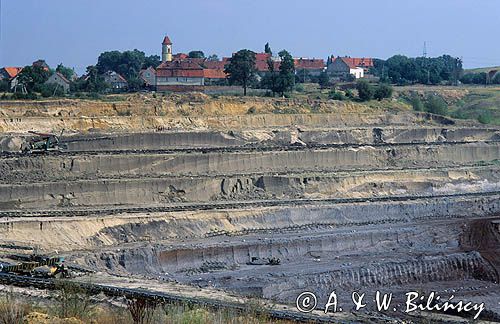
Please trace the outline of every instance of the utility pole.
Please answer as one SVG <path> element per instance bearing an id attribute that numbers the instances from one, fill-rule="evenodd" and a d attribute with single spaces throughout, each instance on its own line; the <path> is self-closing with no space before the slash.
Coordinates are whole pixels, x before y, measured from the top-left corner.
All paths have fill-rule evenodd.
<path id="1" fill-rule="evenodd" d="M 427 84 L 431 83 L 430 82 L 430 71 L 427 62 L 427 49 L 426 42 L 425 40 L 423 45 L 422 60 L 422 68 L 426 69 L 427 71 Z"/>

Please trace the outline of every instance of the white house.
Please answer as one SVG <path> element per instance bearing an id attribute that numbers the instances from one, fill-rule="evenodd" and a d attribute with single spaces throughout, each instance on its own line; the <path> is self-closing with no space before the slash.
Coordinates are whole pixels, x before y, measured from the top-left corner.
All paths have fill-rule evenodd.
<path id="1" fill-rule="evenodd" d="M 363 78 L 365 73 L 373 64 L 373 60 L 369 58 L 362 58 L 340 57 L 332 57 L 328 59 L 327 73 L 334 75 L 345 75 L 349 74 L 353 75 L 356 79 Z"/>
<path id="2" fill-rule="evenodd" d="M 354 67 L 356 68 L 351 68 L 349 69 L 349 73 L 355 77 L 356 79 L 363 78 L 364 76 L 364 69 L 360 67 Z"/>

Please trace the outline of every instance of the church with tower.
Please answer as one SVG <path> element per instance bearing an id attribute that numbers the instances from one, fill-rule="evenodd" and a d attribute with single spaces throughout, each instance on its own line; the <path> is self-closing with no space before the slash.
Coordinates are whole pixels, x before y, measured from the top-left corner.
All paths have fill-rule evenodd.
<path id="1" fill-rule="evenodd" d="M 206 83 L 215 80 L 225 79 L 226 75 L 224 72 L 224 63 L 216 64 L 207 61 L 203 58 L 189 58 L 187 54 L 181 53 L 173 55 L 173 44 L 169 37 L 165 36 L 162 43 L 162 56 L 161 54 L 162 63 L 156 68 L 156 91 L 203 91 Z"/>
<path id="2" fill-rule="evenodd" d="M 162 43 L 162 63 L 168 61 L 168 62 L 172 61 L 172 43 L 169 37 L 167 36 L 166 35 Z"/>

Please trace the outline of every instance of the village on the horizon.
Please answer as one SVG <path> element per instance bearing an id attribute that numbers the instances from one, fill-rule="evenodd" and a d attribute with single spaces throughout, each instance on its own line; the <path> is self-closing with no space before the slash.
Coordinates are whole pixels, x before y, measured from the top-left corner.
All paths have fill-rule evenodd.
<path id="1" fill-rule="evenodd" d="M 321 84 L 321 78 L 326 79 L 326 83 L 346 81 L 350 82 L 361 79 L 373 82 L 387 82 L 395 84 L 408 83 L 437 84 L 444 83 L 456 85 L 460 82 L 474 84 L 500 84 L 500 74 L 496 68 L 484 73 L 471 73 L 464 75 L 461 59 L 446 55 L 436 58 L 428 58 L 424 55 L 407 62 L 410 58 L 400 55 L 393 56 L 399 65 L 396 70 L 403 66 L 407 74 L 415 74 L 414 81 L 396 71 L 391 74 L 390 68 L 377 66 L 377 61 L 384 62 L 371 57 L 330 56 L 326 59 L 297 57 L 293 58 L 293 71 L 297 83 L 315 82 Z M 119 92 L 145 90 L 149 91 L 174 92 L 203 91 L 208 87 L 233 85 L 226 68 L 231 61 L 231 56 L 220 59 L 215 55 L 206 56 L 202 51 L 193 51 L 186 53 L 174 53 L 173 44 L 169 36 L 165 36 L 161 44 L 161 57 L 157 55 L 149 56 L 158 62 L 143 63 L 141 67 L 126 76 L 111 68 L 95 72 L 102 80 L 107 92 Z M 53 93 L 65 94 L 75 89 L 73 85 L 79 82 L 88 82 L 91 74 L 88 69 L 96 66 L 89 66 L 86 73 L 79 77 L 74 70 L 60 64 L 57 69 L 51 69 L 43 58 L 32 63 L 31 68 L 41 68 L 46 75 L 42 83 L 53 88 Z M 264 52 L 253 52 L 255 63 L 255 78 L 258 83 L 281 67 L 281 58 L 273 53 L 268 43 L 266 43 Z M 20 77 L 23 67 L 9 66 L 0 69 L 0 82 L 4 82 L 3 89 L 15 93 L 27 94 L 26 80 L 21 81 Z M 119 51 L 103 52 L 99 58 L 104 54 L 115 55 Z M 422 71 L 413 71 L 417 65 Z M 428 60 L 441 60 L 437 64 Z M 140 53 L 145 57 L 143 52 L 133 50 Z M 131 84 L 132 77 L 135 82 Z"/>
<path id="2" fill-rule="evenodd" d="M 185 53 L 173 53 L 173 43 L 168 36 L 165 36 L 162 43 L 161 63 L 158 67 L 150 66 L 141 70 L 139 74 L 144 89 L 162 91 L 187 91 L 202 90 L 205 85 L 224 85 L 228 74 L 224 72 L 225 66 L 231 58 L 225 56 L 221 59 L 209 57 L 191 57 Z M 358 58 L 345 56 L 341 57 L 332 55 L 327 60 L 312 58 L 294 58 L 295 72 L 298 76 L 318 76 L 324 71 L 334 77 L 343 78 L 351 74 L 356 79 L 370 77 L 369 70 L 374 66 L 373 59 L 368 57 Z M 269 73 L 268 61 L 272 60 L 277 71 L 280 63 L 279 57 L 270 53 L 263 52 L 255 54 L 255 63 L 257 74 L 260 78 Z M 24 67 L 2 67 L 0 71 L 0 80 L 8 80 L 10 89 L 15 92 L 20 85 L 18 75 Z M 115 71 L 108 71 L 102 75 L 113 90 L 124 90 L 128 88 L 128 84 L 126 78 Z M 76 71 L 70 79 L 58 72 L 54 72 L 46 82 L 57 84 L 67 93 L 70 89 L 70 83 L 78 78 Z M 50 68 L 44 60 L 36 60 L 31 66 L 40 66 L 47 70 Z M 82 78 L 89 77 L 85 74 Z"/>

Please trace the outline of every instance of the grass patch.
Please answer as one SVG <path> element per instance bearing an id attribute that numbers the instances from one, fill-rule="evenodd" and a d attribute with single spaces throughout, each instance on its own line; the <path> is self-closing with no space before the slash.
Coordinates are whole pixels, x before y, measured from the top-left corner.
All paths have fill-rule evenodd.
<path id="1" fill-rule="evenodd" d="M 453 117 L 463 119 L 474 119 L 484 124 L 500 125 L 500 87 L 489 87 L 481 88 L 477 88 L 471 88 L 469 93 L 461 100 L 450 107 L 450 115 Z"/>

